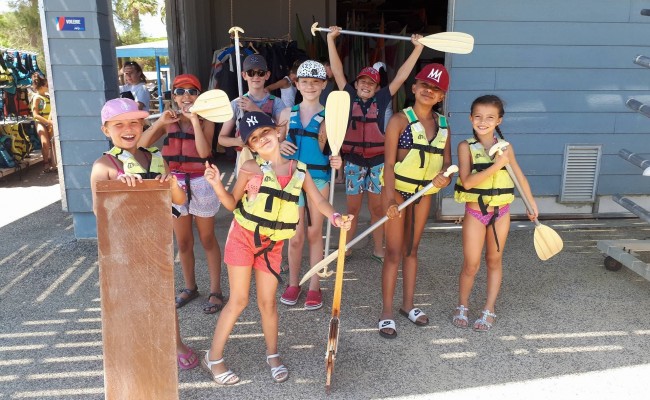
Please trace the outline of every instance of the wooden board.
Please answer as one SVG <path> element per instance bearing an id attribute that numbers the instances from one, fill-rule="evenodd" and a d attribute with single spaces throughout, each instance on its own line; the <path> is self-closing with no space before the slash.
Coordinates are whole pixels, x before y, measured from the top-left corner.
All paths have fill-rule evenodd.
<path id="1" fill-rule="evenodd" d="M 173 234 L 171 208 L 171 192 L 168 185 L 152 180 L 148 180 L 131 188 L 119 181 L 97 182 L 97 228 L 104 366 L 105 398 L 109 400 L 120 399 L 143 399 L 178 400 L 178 374 L 176 361 L 173 256 Z"/>

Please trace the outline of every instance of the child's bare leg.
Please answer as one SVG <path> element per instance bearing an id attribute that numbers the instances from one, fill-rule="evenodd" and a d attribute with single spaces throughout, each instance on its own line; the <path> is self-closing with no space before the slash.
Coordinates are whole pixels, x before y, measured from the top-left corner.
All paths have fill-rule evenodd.
<path id="1" fill-rule="evenodd" d="M 268 272 L 256 269 L 255 273 L 258 307 L 260 311 L 261 317 L 262 328 L 264 335 L 266 346 L 266 355 L 270 355 L 278 353 L 278 317 L 276 297 L 276 293 L 278 281 L 274 275 Z M 283 363 L 280 358 L 273 358 L 268 360 L 272 367 L 276 367 Z"/>
<path id="2" fill-rule="evenodd" d="M 220 314 L 215 327 L 212 343 L 209 352 L 209 357 L 210 361 L 215 361 L 222 358 L 224 354 L 224 349 L 229 336 L 238 318 L 248 304 L 249 299 L 250 283 L 252 272 L 252 267 L 248 266 L 227 266 L 230 289 L 230 295 L 229 300 Z M 212 372 L 218 375 L 228 370 L 225 362 L 212 366 Z"/>
<path id="3" fill-rule="evenodd" d="M 221 250 L 214 231 L 215 217 L 195 217 L 195 220 L 202 245 L 206 255 L 207 265 L 210 278 L 210 293 L 221 293 Z M 223 304 L 223 301 L 213 296 L 208 299 L 208 302 L 216 305 Z"/>
<path id="4" fill-rule="evenodd" d="M 315 205 L 310 202 L 309 205 L 309 209 L 311 220 L 311 225 L 307 227 L 307 231 L 309 247 L 309 252 L 310 268 L 312 267 L 322 260 L 324 255 L 323 224 L 325 217 L 318 209 Z M 316 273 L 310 281 L 309 290 L 318 291 L 320 290 L 320 281 L 318 276 Z M 320 191 L 323 196 L 327 199 L 329 195 L 329 184 L 326 184 Z M 330 223 L 328 219 L 327 223 Z"/>
<path id="5" fill-rule="evenodd" d="M 195 260 L 193 248 L 194 246 L 194 240 L 192 228 L 193 215 L 186 215 L 175 219 L 173 223 L 178 249 L 181 266 L 186 288 L 193 290 L 197 287 L 195 276 Z M 184 292 L 179 295 L 182 298 L 188 298 Z"/>
<path id="6" fill-rule="evenodd" d="M 288 255 L 289 273 L 289 286 L 299 286 L 300 274 L 305 235 L 305 207 L 299 207 L 299 221 L 296 227 L 296 233 L 289 241 Z"/>
<path id="7" fill-rule="evenodd" d="M 380 316 L 381 319 L 392 319 L 393 315 L 393 306 L 394 294 L 397 280 L 398 268 L 402 257 L 402 253 L 405 223 L 404 225 L 405 216 L 390 219 L 386 223 L 386 230 L 392 233 L 386 237 L 386 250 L 382 272 L 382 312 Z M 391 334 L 393 330 L 387 330 L 386 333 Z"/>
<path id="8" fill-rule="evenodd" d="M 403 279 L 403 287 L 402 310 L 408 313 L 414 306 L 414 295 L 415 291 L 418 266 L 418 253 L 419 243 L 428 217 L 432 196 L 423 196 L 418 204 L 408 207 L 409 211 L 406 217 L 406 225 L 405 232 L 413 231 L 412 246 L 410 250 L 410 254 L 404 253 L 402 273 Z M 428 323 L 428 318 L 425 314 L 417 318 L 420 323 Z M 412 217 L 411 213 L 415 213 L 415 218 Z M 415 224 L 411 229 L 411 223 Z M 410 245 L 406 242 L 405 246 Z"/>
<path id="9" fill-rule="evenodd" d="M 368 206 L 370 214 L 370 221 L 372 225 L 384 216 L 381 194 L 372 193 L 368 192 Z M 372 232 L 374 248 L 373 249 L 373 254 L 380 257 L 384 257 L 385 253 L 383 241 L 384 241 L 384 230 L 385 226 L 383 226 Z M 348 232 L 351 238 L 355 237 Z M 355 215 L 355 221 L 357 218 Z"/>
<path id="10" fill-rule="evenodd" d="M 466 212 L 463 219 L 462 235 L 463 239 L 463 261 L 461 273 L 459 275 L 459 291 L 458 306 L 469 307 L 469 300 L 477 272 L 480 268 L 481 256 L 486 234 L 486 229 L 485 225 L 474 217 Z M 458 326 L 463 327 L 467 326 L 468 322 L 464 320 L 453 322 Z M 464 314 L 459 309 L 455 309 L 454 316 L 460 316 Z"/>
<path id="11" fill-rule="evenodd" d="M 486 257 L 485 255 L 487 270 L 487 293 L 486 302 L 483 309 L 494 313 L 496 300 L 500 291 L 503 273 L 502 268 L 502 257 L 505 247 L 510 227 L 510 214 L 508 213 L 500 218 L 495 222 L 495 226 L 499 242 L 500 251 L 497 252 L 496 242 L 494 238 L 494 233 L 491 227 L 488 226 L 486 238 Z M 492 317 L 487 317 L 487 321 L 490 323 L 494 322 Z"/>

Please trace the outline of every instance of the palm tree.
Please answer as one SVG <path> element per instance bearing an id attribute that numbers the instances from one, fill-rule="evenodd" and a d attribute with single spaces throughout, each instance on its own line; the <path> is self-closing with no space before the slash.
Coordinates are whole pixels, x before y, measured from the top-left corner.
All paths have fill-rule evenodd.
<path id="1" fill-rule="evenodd" d="M 144 14 L 155 15 L 158 10 L 158 4 L 157 0 L 112 0 L 113 5 L 114 17 L 129 31 L 129 36 L 140 38 L 141 37 L 140 16 Z"/>

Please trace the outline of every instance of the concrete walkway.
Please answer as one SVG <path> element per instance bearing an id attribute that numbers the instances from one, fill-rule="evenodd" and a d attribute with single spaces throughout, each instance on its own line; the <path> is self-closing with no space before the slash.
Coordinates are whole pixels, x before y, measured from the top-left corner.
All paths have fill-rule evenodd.
<path id="1" fill-rule="evenodd" d="M 627 269 L 612 273 L 603 268 L 603 257 L 595 246 L 596 240 L 650 237 L 650 228 L 636 219 L 622 220 L 547 222 L 564 237 L 565 251 L 545 263 L 535 257 L 531 223 L 514 223 L 504 258 L 504 282 L 496 310 L 498 317 L 492 332 L 480 333 L 454 328 L 449 319 L 456 302 L 458 273 L 461 259 L 461 233 L 456 225 L 430 224 L 421 246 L 416 303 L 431 317 L 429 327 L 417 327 L 396 313 L 398 338 L 390 341 L 379 337 L 376 327 L 380 308 L 380 265 L 369 258 L 371 249 L 367 242 L 346 263 L 339 348 L 331 396 L 324 395 L 324 357 L 330 313 L 333 278 L 322 282 L 326 307 L 317 311 L 303 311 L 301 299 L 297 307 L 280 306 L 280 350 L 291 373 L 288 383 L 273 384 L 264 357 L 265 350 L 257 308 L 254 301 L 242 315 L 226 348 L 226 360 L 243 382 L 233 387 L 220 387 L 200 368 L 179 373 L 180 399 L 316 399 L 387 399 L 391 398 L 432 399 L 499 398 L 620 399 L 646 396 L 650 364 L 650 322 L 646 316 L 650 305 L 650 283 Z M 74 240 L 72 220 L 58 201 L 0 228 L 0 399 L 103 399 L 101 331 L 96 242 Z M 217 316 L 207 316 L 201 313 L 202 298 L 180 309 L 181 332 L 186 342 L 198 350 L 208 349 Z M 485 270 L 480 271 L 471 305 L 471 318 L 476 318 L 485 295 Z M 202 294 L 207 293 L 207 273 L 202 252 L 197 248 L 197 277 Z M 217 234 L 222 247 L 231 217 L 224 209 L 218 215 Z M 19 201 L 20 182 L 2 182 L 3 188 L 16 184 L 11 196 L 2 195 L 3 202 Z M 177 263 L 176 282 L 182 282 Z M 396 308 L 402 289 L 398 286 Z M 12 208 L 5 204 L 5 214 Z"/>

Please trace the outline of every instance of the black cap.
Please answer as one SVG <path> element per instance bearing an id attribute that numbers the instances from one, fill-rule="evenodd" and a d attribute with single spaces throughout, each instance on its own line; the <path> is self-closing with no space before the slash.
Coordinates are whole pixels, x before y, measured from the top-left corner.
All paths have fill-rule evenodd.
<path id="1" fill-rule="evenodd" d="M 253 132 L 257 129 L 264 127 L 271 127 L 275 128 L 276 125 L 272 118 L 264 112 L 255 111 L 253 112 L 246 112 L 240 120 L 239 123 L 239 128 L 240 136 L 245 145 L 247 143 L 248 139 Z"/>

